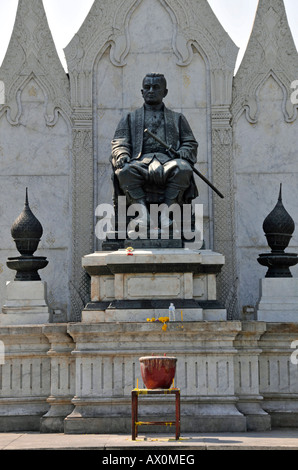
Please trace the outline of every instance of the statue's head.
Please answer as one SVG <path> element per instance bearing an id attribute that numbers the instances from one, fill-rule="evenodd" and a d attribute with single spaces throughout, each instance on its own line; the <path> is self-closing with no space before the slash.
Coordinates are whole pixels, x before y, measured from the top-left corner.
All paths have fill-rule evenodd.
<path id="1" fill-rule="evenodd" d="M 143 81 L 142 95 L 146 104 L 151 105 L 156 105 L 161 104 L 168 92 L 167 87 L 167 83 L 165 78 L 163 74 L 151 73 L 146 75 Z"/>

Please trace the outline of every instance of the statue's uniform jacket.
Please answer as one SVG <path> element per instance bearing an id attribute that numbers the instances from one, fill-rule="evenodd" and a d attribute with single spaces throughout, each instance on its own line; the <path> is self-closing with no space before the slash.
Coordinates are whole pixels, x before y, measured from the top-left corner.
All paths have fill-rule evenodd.
<path id="1" fill-rule="evenodd" d="M 146 164 L 148 167 L 153 159 L 157 160 L 163 165 L 172 160 L 177 159 L 173 154 L 166 153 L 165 149 L 154 147 L 151 152 L 144 154 L 144 130 L 146 126 L 145 119 L 145 105 L 128 114 L 122 118 L 117 127 L 112 144 L 112 162 L 114 166 L 121 155 L 127 154 L 130 158 L 131 164 L 141 165 Z M 197 156 L 198 144 L 187 120 L 183 114 L 171 110 L 163 106 L 164 135 L 166 143 L 176 150 L 184 163 L 188 162 L 192 167 L 197 161 Z M 187 191 L 187 197 L 184 197 L 185 202 L 189 201 L 195 198 L 198 194 L 193 177 L 191 183 Z"/>

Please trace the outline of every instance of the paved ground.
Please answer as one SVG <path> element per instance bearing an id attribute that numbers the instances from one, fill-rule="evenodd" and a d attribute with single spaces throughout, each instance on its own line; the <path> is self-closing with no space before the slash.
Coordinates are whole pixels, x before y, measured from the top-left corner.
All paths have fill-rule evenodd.
<path id="1" fill-rule="evenodd" d="M 177 451 L 184 451 L 188 453 L 191 451 L 212 450 L 298 450 L 298 429 L 284 429 L 261 433 L 250 432 L 243 433 L 201 434 L 186 434 L 182 435 L 180 440 L 176 441 L 173 436 L 167 435 L 141 434 L 136 441 L 132 441 L 130 435 L 75 435 L 55 434 L 23 433 L 0 433 L 0 450 L 12 451 L 27 450 L 88 450 L 105 451 L 109 453 L 117 455 L 119 450 L 123 451 L 126 450 L 132 454 L 138 450 L 147 450 L 148 452 Z"/>

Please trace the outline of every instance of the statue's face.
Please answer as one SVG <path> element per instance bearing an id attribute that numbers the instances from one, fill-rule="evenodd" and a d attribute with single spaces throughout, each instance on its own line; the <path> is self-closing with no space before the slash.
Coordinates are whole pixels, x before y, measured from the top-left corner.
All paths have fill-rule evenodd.
<path id="1" fill-rule="evenodd" d="M 157 77 L 145 77 L 143 84 L 142 95 L 146 104 L 151 105 L 156 105 L 161 104 L 164 98 L 167 94 L 167 90 L 165 86 L 164 82 L 161 78 Z"/>

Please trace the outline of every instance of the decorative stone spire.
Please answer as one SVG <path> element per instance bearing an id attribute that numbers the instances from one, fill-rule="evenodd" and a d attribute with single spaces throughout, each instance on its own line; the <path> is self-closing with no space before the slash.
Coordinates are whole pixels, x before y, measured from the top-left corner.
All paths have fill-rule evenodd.
<path id="1" fill-rule="evenodd" d="M 8 48 L 2 65 L 0 69 L 0 80 L 4 81 L 7 95 L 5 101 L 8 107 L 10 107 L 9 120 L 14 124 L 18 124 L 18 113 L 21 111 L 17 105 L 18 100 L 17 95 L 21 92 L 25 85 L 27 77 L 37 79 L 43 89 L 49 110 L 54 114 L 54 106 L 66 107 L 69 100 L 69 81 L 59 58 L 48 23 L 42 0 L 19 0 L 14 27 Z"/>
<path id="2" fill-rule="evenodd" d="M 33 72 L 37 75 L 45 72 L 49 73 L 53 79 L 58 79 L 64 81 L 64 87 L 67 82 L 67 78 L 56 49 L 47 19 L 42 0 L 19 0 L 18 5 L 15 22 L 10 42 L 1 69 L 2 72 L 7 72 L 14 64 L 14 71 L 21 70 L 23 75 Z"/>
<path id="3" fill-rule="evenodd" d="M 37 250 L 43 231 L 41 224 L 32 212 L 29 206 L 28 195 L 28 188 L 26 188 L 26 192 L 25 205 L 23 210 L 12 226 L 11 231 L 12 236 L 16 244 L 17 249 L 21 255 L 20 257 L 8 258 L 7 263 L 8 268 L 17 271 L 15 280 L 20 281 L 39 281 L 40 277 L 38 271 L 44 268 L 49 264 L 45 257 L 34 257 L 33 254 Z"/>
<path id="4" fill-rule="evenodd" d="M 29 206 L 28 195 L 28 188 L 26 188 L 26 196 L 24 208 L 22 212 L 13 224 L 11 230 L 11 234 L 16 244 L 18 251 L 23 255 L 27 255 L 32 256 L 36 250 L 41 237 L 43 233 L 43 229 L 39 221 L 34 215 L 31 210 Z"/>
<path id="5" fill-rule="evenodd" d="M 265 233 L 268 243 L 273 252 L 278 251 L 284 251 L 287 247 L 295 229 L 295 224 L 292 218 L 288 213 L 285 208 L 282 201 L 282 183 L 280 186 L 280 191 L 278 201 L 275 207 L 272 211 L 266 218 L 263 224 L 263 229 Z"/>
<path id="6" fill-rule="evenodd" d="M 285 94 L 285 105 L 283 110 L 286 122 L 291 122 L 297 118 L 297 111 L 291 102 L 290 97 L 293 91 L 291 88 L 292 81 L 296 80 L 298 75 L 298 57 L 296 48 L 288 22 L 285 8 L 283 0 L 259 0 L 254 24 L 247 48 L 240 66 L 234 80 L 233 92 L 234 96 L 233 113 L 234 115 L 243 110 L 243 106 L 246 110 L 246 116 L 249 122 L 255 123 L 258 119 L 258 103 L 257 90 L 270 74 L 278 81 Z"/>
<path id="7" fill-rule="evenodd" d="M 275 207 L 265 219 L 263 225 L 263 229 L 269 245 L 271 249 L 271 253 L 261 254 L 257 261 L 262 265 L 269 267 L 266 277 L 292 277 L 289 267 L 298 264 L 298 254 L 286 253 L 284 251 L 288 246 L 295 229 L 295 224 L 292 218 L 288 213 L 285 208 L 282 201 L 282 185 L 280 185 L 280 189 L 278 201 Z"/>

